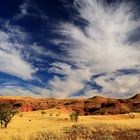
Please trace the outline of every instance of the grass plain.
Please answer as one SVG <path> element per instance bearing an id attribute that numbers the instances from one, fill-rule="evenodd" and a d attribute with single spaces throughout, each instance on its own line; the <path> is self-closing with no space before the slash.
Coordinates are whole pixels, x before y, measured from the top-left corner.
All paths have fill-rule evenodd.
<path id="1" fill-rule="evenodd" d="M 78 122 L 76 123 L 70 121 L 69 116 L 70 112 L 67 112 L 56 109 L 49 109 L 44 111 L 47 113 L 42 116 L 41 111 L 23 112 L 14 116 L 6 129 L 0 129 L 0 140 L 32 140 L 35 135 L 40 132 L 40 133 L 47 132 L 52 132 L 56 134 L 56 135 L 60 135 L 62 129 L 68 127 L 66 128 L 71 127 L 74 125 L 83 125 L 91 127 L 92 126 L 93 131 L 96 131 L 97 126 L 100 130 L 105 131 L 112 131 L 123 130 L 125 131 L 131 129 L 140 129 L 140 113 L 132 113 L 136 116 L 135 117 L 134 119 L 130 118 L 128 114 L 118 115 L 101 115 L 83 116 L 79 116 Z M 36 138 L 36 140 L 46 140 L 45 138 L 43 139 Z"/>

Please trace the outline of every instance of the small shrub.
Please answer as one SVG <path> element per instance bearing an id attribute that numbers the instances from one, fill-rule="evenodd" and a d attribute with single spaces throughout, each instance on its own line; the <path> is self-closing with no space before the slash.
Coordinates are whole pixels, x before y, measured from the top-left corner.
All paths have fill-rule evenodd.
<path id="1" fill-rule="evenodd" d="M 45 111 L 41 111 L 42 117 L 47 113 Z"/>
<path id="2" fill-rule="evenodd" d="M 55 115 L 57 116 L 61 115 L 60 114 L 60 112 Z"/>
<path id="3" fill-rule="evenodd" d="M 52 116 L 54 114 L 50 113 L 49 116 Z"/>
<path id="4" fill-rule="evenodd" d="M 20 112 L 19 117 L 22 118 L 23 116 L 22 112 L 21 114 Z"/>
<path id="5" fill-rule="evenodd" d="M 77 122 L 78 121 L 79 113 L 78 112 L 74 112 L 69 115 L 72 122 Z"/>

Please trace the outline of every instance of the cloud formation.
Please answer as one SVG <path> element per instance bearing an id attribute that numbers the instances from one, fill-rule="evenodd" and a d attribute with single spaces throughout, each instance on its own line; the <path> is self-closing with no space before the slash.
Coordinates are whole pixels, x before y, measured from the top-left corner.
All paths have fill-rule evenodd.
<path id="1" fill-rule="evenodd" d="M 123 75 L 118 77 L 113 81 L 105 81 L 109 77 L 111 78 L 113 72 L 122 69 L 128 69 L 133 68 L 139 65 L 140 59 L 140 50 L 139 41 L 133 42 L 130 37 L 135 33 L 134 31 L 140 28 L 140 21 L 138 15 L 136 15 L 135 8 L 132 3 L 120 2 L 115 2 L 111 4 L 107 4 L 105 1 L 91 0 L 75 0 L 75 7 L 78 12 L 77 18 L 85 24 L 84 27 L 79 26 L 72 23 L 61 23 L 57 26 L 58 32 L 62 35 L 64 39 L 55 40 L 54 43 L 61 47 L 61 49 L 67 52 L 68 56 L 63 61 L 69 62 L 69 64 L 62 63 L 52 64 L 51 72 L 64 74 L 66 78 L 61 78 L 56 76 L 50 82 L 53 88 L 54 94 L 61 96 L 72 96 L 79 91 L 85 87 L 85 81 L 90 81 L 93 75 L 97 75 L 102 73 L 106 73 L 107 75 L 99 77 L 97 81 L 96 81 L 99 85 L 103 86 L 103 90 L 101 92 L 97 92 L 93 90 L 93 93 L 97 94 L 103 94 L 112 93 L 108 96 L 120 96 L 125 95 L 129 93 L 136 92 L 136 90 L 140 90 L 137 86 L 139 82 L 139 75 Z M 76 68 L 72 68 L 71 62 Z M 133 91 L 132 88 L 137 89 Z"/>
<path id="2" fill-rule="evenodd" d="M 139 41 L 140 18 L 133 4 L 125 1 L 116 0 L 109 4 L 106 0 L 74 0 L 74 4 L 73 7 L 75 12 L 71 15 L 71 19 L 60 23 L 61 17 L 61 12 L 59 13 L 60 17 L 52 17 L 50 21 L 46 15 L 45 6 L 42 10 L 37 3 L 37 1 L 33 4 L 31 0 L 23 0 L 23 4 L 19 6 L 19 11 L 12 19 L 14 23 L 22 21 L 21 26 L 27 28 L 31 28 L 26 30 L 27 34 L 20 28 L 16 26 L 12 26 L 7 22 L 0 30 L 0 74 L 4 73 L 18 78 L 16 82 L 12 78 L 10 83 L 4 76 L 5 82 L 1 77 L 0 81 L 1 85 L 1 95 L 23 95 L 47 97 L 89 97 L 99 95 L 114 97 L 125 97 L 133 95 L 140 90 L 139 86 L 140 80 L 140 70 L 139 72 L 140 64 L 140 39 Z M 24 25 L 24 20 L 29 20 L 28 25 Z M 66 1 L 61 3 L 65 4 L 70 8 Z M 132 68 L 135 72 L 131 72 Z M 56 0 L 56 7 L 58 2 Z M 73 18 L 73 21 L 69 21 Z M 32 26 L 36 22 L 37 24 Z"/>
<path id="3" fill-rule="evenodd" d="M 132 95 L 137 93 L 140 89 L 139 87 L 140 79 L 140 73 L 138 74 L 121 75 L 116 75 L 115 73 L 111 73 L 113 74 L 110 74 L 103 76 L 100 77 L 95 80 L 97 84 L 102 85 L 103 88 L 102 91 L 101 95 L 117 97 L 128 97 L 132 96 Z"/>
<path id="4" fill-rule="evenodd" d="M 33 79 L 33 75 L 36 71 L 36 70 L 31 63 L 26 60 L 25 58 L 27 54 L 25 54 L 24 55 L 23 50 L 26 50 L 26 47 L 29 47 L 22 43 L 23 39 L 27 36 L 23 32 L 18 29 L 18 27 L 16 28 L 15 26 L 14 28 L 10 27 L 6 27 L 7 31 L 4 31 L 2 28 L 0 31 L 0 72 L 1 72 L 14 76 L 18 77 L 24 80 L 29 80 Z"/>
<path id="5" fill-rule="evenodd" d="M 43 13 L 43 11 L 38 8 L 37 5 L 33 4 L 33 2 L 29 0 L 23 0 L 23 3 L 19 6 L 19 10 L 20 12 L 15 15 L 14 18 L 14 19 L 18 20 L 23 18 L 27 16 L 34 17 L 35 18 L 39 18 L 45 21 L 49 18 Z"/>
<path id="6" fill-rule="evenodd" d="M 51 72 L 62 75 L 66 76 L 62 78 L 61 78 L 58 76 L 54 76 L 54 77 L 49 83 L 52 90 L 49 91 L 51 92 L 53 97 L 70 97 L 84 87 L 84 81 L 88 81 L 90 78 L 90 71 L 89 73 L 88 69 L 84 68 L 78 69 L 74 69 L 69 65 L 65 63 L 55 62 L 57 63 L 53 63 L 51 68 L 49 69 L 50 71 Z"/>

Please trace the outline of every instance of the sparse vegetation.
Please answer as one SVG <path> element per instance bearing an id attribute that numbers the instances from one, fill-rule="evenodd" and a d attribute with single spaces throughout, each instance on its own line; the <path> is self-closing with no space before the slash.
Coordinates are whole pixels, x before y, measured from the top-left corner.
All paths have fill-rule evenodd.
<path id="1" fill-rule="evenodd" d="M 0 122 L 1 128 L 7 128 L 8 125 L 13 117 L 18 111 L 17 110 L 13 110 L 13 106 L 10 104 L 0 104 Z"/>
<path id="2" fill-rule="evenodd" d="M 7 109 L 3 110 L 0 110 L 0 116 L 1 128 L 6 128 L 9 123 L 14 115 L 16 114 L 16 111 L 11 110 Z"/>
<path id="3" fill-rule="evenodd" d="M 47 113 L 45 111 L 41 111 L 42 118 L 45 114 Z"/>
<path id="4" fill-rule="evenodd" d="M 73 122 L 69 121 L 69 116 L 66 111 L 61 111 L 61 116 L 55 117 L 57 112 L 58 114 L 60 110 L 54 109 L 49 109 L 51 110 L 47 110 L 48 116 L 48 117 L 40 118 L 40 115 L 41 111 L 25 112 L 21 112 L 24 116 L 21 120 L 19 116 L 20 115 L 16 115 L 11 123 L 9 123 L 9 127 L 7 127 L 7 129 L 0 130 L 0 134 L 1 134 L 0 138 L 6 140 L 60 140 L 92 140 L 125 140 L 123 139 L 132 140 L 139 140 L 140 135 L 140 131 L 139 124 L 140 114 L 132 113 L 134 114 L 136 119 L 129 119 L 128 114 L 120 115 L 104 115 L 106 116 L 101 115 L 97 116 L 98 115 L 92 116 L 77 116 L 79 117 L 78 121 L 79 122 L 74 124 Z M 54 113 L 54 117 L 49 117 L 49 113 L 50 114 Z"/>
<path id="5" fill-rule="evenodd" d="M 49 116 L 52 116 L 53 114 L 54 113 L 50 113 Z"/>
<path id="6" fill-rule="evenodd" d="M 59 116 L 61 112 L 59 112 L 55 115 L 58 116 Z"/>
<path id="7" fill-rule="evenodd" d="M 60 138 L 60 135 L 55 134 L 57 133 L 51 132 L 39 132 L 34 135 L 30 135 L 29 137 L 29 140 L 60 140 L 61 136 Z"/>
<path id="8" fill-rule="evenodd" d="M 78 120 L 79 112 L 74 112 L 69 115 L 72 122 L 77 122 Z"/>
<path id="9" fill-rule="evenodd" d="M 94 126 L 77 125 L 73 125 L 70 127 L 65 127 L 60 131 L 62 132 L 58 134 L 54 132 L 39 132 L 35 134 L 37 135 L 31 135 L 29 138 L 29 140 L 139 140 L 140 136 L 140 129 L 133 129 L 123 130 L 119 129 L 115 131 L 107 130 L 105 130 L 105 131 L 98 127 L 96 128 L 98 129 L 94 129 Z"/>
<path id="10" fill-rule="evenodd" d="M 8 127 L 5 129 L 0 129 L 0 139 L 9 140 L 68 140 L 110 140 L 125 140 L 123 139 L 132 140 L 139 140 L 140 136 L 140 113 L 135 113 L 139 108 L 139 102 L 134 100 L 127 101 L 124 105 L 119 101 L 115 99 L 111 100 L 112 104 L 102 104 L 102 102 L 98 103 L 95 98 L 91 99 L 81 100 L 76 99 L 71 100 L 67 99 L 65 103 L 63 99 L 62 99 L 57 102 L 57 99 L 53 101 L 48 99 L 44 99 L 48 102 L 44 102 L 40 101 L 36 102 L 34 100 L 31 106 L 33 109 L 38 111 L 31 111 L 30 108 L 24 111 L 30 111 L 28 112 L 20 112 L 9 120 Z M 0 103 L 0 107 L 1 111 L 8 110 L 12 112 L 15 109 L 20 110 L 20 101 L 16 102 L 8 101 L 4 101 L 6 102 Z M 53 104 L 56 106 L 49 106 L 52 108 L 48 110 L 48 106 Z M 27 102 L 22 102 L 22 106 Z M 4 122 L 1 126 L 4 128 Z M 38 102 L 41 102 L 39 107 Z M 98 100 L 102 101 L 99 97 Z M 72 110 L 75 112 L 71 113 L 71 111 Z M 92 113 L 97 115 L 91 115 Z M 42 119 L 41 115 L 44 116 Z M 59 114 L 61 110 L 61 115 Z M 119 113 L 124 113 L 120 115 Z M 81 116 L 86 115 L 88 116 Z M 47 108 L 47 110 L 44 109 Z M 105 101 L 108 102 L 110 101 Z"/>
<path id="11" fill-rule="evenodd" d="M 22 118 L 23 117 L 23 113 L 19 113 L 19 117 Z"/>

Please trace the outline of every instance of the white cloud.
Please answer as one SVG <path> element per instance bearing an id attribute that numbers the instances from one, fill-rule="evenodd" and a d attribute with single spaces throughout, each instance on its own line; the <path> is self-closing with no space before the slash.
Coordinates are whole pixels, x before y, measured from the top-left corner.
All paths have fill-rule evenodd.
<path id="1" fill-rule="evenodd" d="M 27 3 L 23 3 L 20 7 L 21 12 L 20 10 L 21 14 L 22 15 L 27 15 L 28 14 L 27 7 L 28 7 Z"/>
<path id="2" fill-rule="evenodd" d="M 75 6 L 79 13 L 79 17 L 83 19 L 87 23 L 84 28 L 81 29 L 79 26 L 69 23 L 62 23 L 58 25 L 58 32 L 66 39 L 56 40 L 55 39 L 54 43 L 59 45 L 64 50 L 68 53 L 68 57 L 63 60 L 77 65 L 76 66 L 77 68 L 73 69 L 65 64 L 53 65 L 51 69 L 54 73 L 60 73 L 66 75 L 66 79 L 62 79 L 56 76 L 50 83 L 53 87 L 53 91 L 58 96 L 73 96 L 73 94 L 83 88 L 86 85 L 82 82 L 88 80 L 94 75 L 106 72 L 107 73 L 111 73 L 117 70 L 135 67 L 137 65 L 139 65 L 140 59 L 140 49 L 139 42 L 131 42 L 130 35 L 133 35 L 134 31 L 135 30 L 140 27 L 140 22 L 139 18 L 136 19 L 135 11 L 134 7 L 130 4 L 125 2 L 108 5 L 102 1 L 94 0 L 75 0 Z M 109 83 L 103 80 L 97 81 L 104 89 L 103 94 L 107 94 L 107 91 L 109 96 L 113 96 L 116 92 L 117 96 L 122 96 L 123 93 L 124 96 L 130 92 L 135 92 L 140 89 L 138 87 L 137 88 L 138 79 L 137 75 L 131 76 L 126 75 L 125 77 L 121 77 L 112 83 L 112 82 Z M 136 88 L 137 86 L 136 90 L 132 90 L 133 87 Z M 94 91 L 95 95 L 98 92 Z"/>
<path id="3" fill-rule="evenodd" d="M 60 77 L 56 76 L 51 80 L 50 80 L 49 84 L 51 85 L 51 90 L 49 91 L 53 97 L 70 97 L 76 92 L 77 92 L 84 87 L 84 82 L 89 80 L 90 78 L 90 74 L 88 70 L 88 69 L 83 68 L 79 69 L 71 69 L 73 68 L 69 65 L 64 63 L 59 63 L 61 62 L 57 63 L 58 62 L 52 64 L 53 67 L 50 70 L 51 72 L 59 74 L 65 75 L 65 77 L 61 79 Z"/>
<path id="4" fill-rule="evenodd" d="M 52 97 L 51 93 L 47 91 L 49 90 L 48 89 L 35 86 L 31 85 L 26 86 L 28 87 L 19 86 L 17 81 L 13 86 L 12 81 L 11 83 L 7 83 L 1 87 L 1 88 L 0 96 L 26 96 L 41 97 Z"/>
<path id="5" fill-rule="evenodd" d="M 16 17 L 15 15 L 14 19 L 18 19 L 17 20 L 22 18 L 26 16 L 29 16 L 36 17 L 40 18 L 45 21 L 46 20 L 49 18 L 44 14 L 44 12 L 37 7 L 37 4 L 36 6 L 33 2 L 32 4 L 29 0 L 28 1 L 24 0 L 23 2 L 19 7 L 20 12 L 16 14 Z M 31 9 L 33 10 L 30 10 Z"/>
<path id="6" fill-rule="evenodd" d="M 88 80 L 90 82 L 93 75 L 104 73 L 108 73 L 95 79 L 94 78 L 94 82 L 103 87 L 102 91 L 94 90 L 87 87 L 86 93 L 82 96 L 89 97 L 96 95 L 99 95 L 115 97 L 126 97 L 136 93 L 140 90 L 139 86 L 140 78 L 139 80 L 140 74 L 118 75 L 117 76 L 116 71 L 120 69 L 134 68 L 135 66 L 139 65 L 140 59 L 140 47 L 139 42 L 131 42 L 130 36 L 133 36 L 135 30 L 140 27 L 140 21 L 138 17 L 136 20 L 135 10 L 132 6 L 127 3 L 118 3 L 110 5 L 105 4 L 103 1 L 95 0 L 75 0 L 75 8 L 79 12 L 79 16 L 86 23 L 85 27 L 81 28 L 80 26 L 69 23 L 62 23 L 57 26 L 57 30 L 60 34 L 64 36 L 64 39 L 54 41 L 55 44 L 58 44 L 61 49 L 67 53 L 63 55 L 57 54 L 50 51 L 48 52 L 41 46 L 35 44 L 27 46 L 31 49 L 29 49 L 22 43 L 18 41 L 17 37 L 23 40 L 26 38 L 26 34 L 16 27 L 15 31 L 8 26 L 6 27 L 9 28 L 9 32 L 7 32 L 0 30 L 0 71 L 26 80 L 33 79 L 33 75 L 35 74 L 36 70 L 33 66 L 29 61 L 29 59 L 35 59 L 39 61 L 41 60 L 38 56 L 49 56 L 54 58 L 60 61 L 52 63 L 48 71 L 56 74 L 53 79 L 49 80 L 48 87 L 44 88 L 32 86 L 26 88 L 14 85 L 9 86 L 7 85 L 1 89 L 1 95 L 23 95 L 55 97 L 74 97 L 76 93 L 85 88 L 85 84 Z M 41 11 L 37 11 L 37 15 L 28 12 L 28 6 L 32 6 L 25 1 L 21 7 L 21 13 L 14 18 L 20 18 L 24 16 L 37 16 L 42 14 Z M 32 51 L 37 54 L 31 56 L 30 51 Z M 63 76 L 58 76 L 58 74 Z M 40 17 L 43 18 L 43 15 Z"/>
<path id="7" fill-rule="evenodd" d="M 104 76 L 102 76 L 98 78 L 95 80 L 98 85 L 102 85 L 103 87 L 102 92 L 98 94 L 102 95 L 116 97 L 128 97 L 132 96 L 132 95 L 137 93 L 140 89 L 139 85 L 140 81 L 140 74 L 136 74 L 135 76 L 135 74 L 123 75 L 116 76 L 116 75 L 112 73 L 113 74 L 108 74 Z"/>
<path id="8" fill-rule="evenodd" d="M 54 56 L 53 52 L 52 52 L 44 47 L 44 46 L 39 45 L 38 43 L 34 42 L 33 45 L 30 45 L 30 49 L 36 54 L 38 55 L 36 56 L 50 56 L 54 57 Z"/>
<path id="9" fill-rule="evenodd" d="M 20 39 L 21 41 L 24 37 L 25 39 L 25 35 L 17 28 L 15 33 L 15 28 L 13 31 L 11 28 L 9 32 L 6 32 L 2 30 L 0 30 L 0 72 L 6 73 L 23 79 L 26 80 L 33 79 L 33 74 L 37 71 L 35 70 L 37 69 L 33 68 L 32 64 L 26 60 L 25 59 L 25 55 L 27 55 L 23 53 L 23 50 L 26 49 L 27 46 L 24 46 L 24 44 L 19 42 L 18 39 Z M 17 34 L 18 36 L 18 38 L 17 39 Z M 17 33 L 18 30 L 18 34 Z"/>
<path id="10" fill-rule="evenodd" d="M 66 23 L 62 23 L 60 32 L 69 40 L 64 40 L 62 41 L 69 45 L 64 48 L 68 52 L 71 57 L 72 61 L 83 65 L 89 66 L 92 71 L 97 73 L 98 72 L 109 72 L 119 69 L 132 67 L 139 64 L 140 58 L 139 51 L 140 53 L 140 48 L 139 43 L 129 43 L 128 38 L 131 33 L 136 29 L 140 27 L 139 20 L 134 20 L 134 16 L 132 12 L 132 8 L 125 4 L 121 4 L 114 7 L 108 7 L 97 1 L 87 0 L 88 1 L 77 0 L 76 3 L 78 3 L 82 8 L 79 9 L 79 16 L 88 22 L 88 23 L 84 30 L 72 24 Z"/>
<path id="11" fill-rule="evenodd" d="M 1 88 L 1 92 L 0 95 L 3 96 L 34 96 L 34 94 L 30 91 L 26 89 L 19 87 L 13 87 L 15 86 L 12 87 L 8 86 L 10 87 Z"/>

